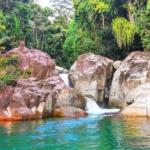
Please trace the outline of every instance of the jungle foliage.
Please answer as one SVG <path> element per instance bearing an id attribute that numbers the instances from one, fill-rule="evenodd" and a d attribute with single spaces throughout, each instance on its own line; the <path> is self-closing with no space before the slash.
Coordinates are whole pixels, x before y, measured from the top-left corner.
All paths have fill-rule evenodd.
<path id="1" fill-rule="evenodd" d="M 148 31 L 145 32 L 146 29 L 149 30 L 148 27 L 149 20 L 148 15 L 148 10 L 150 9 L 150 1 L 142 0 L 141 1 L 137 0 L 119 0 L 121 1 L 115 0 L 84 0 L 80 1 L 76 0 L 73 0 L 75 12 L 74 15 L 74 20 L 70 23 L 69 28 L 67 32 L 67 38 L 63 46 L 65 55 L 68 59 L 68 64 L 70 65 L 77 59 L 78 55 L 83 53 L 90 52 L 108 57 L 114 60 L 120 59 L 124 59 L 130 52 L 137 50 L 141 50 L 145 49 L 145 43 L 148 46 L 147 42 L 149 35 Z M 143 25 L 142 21 L 146 21 Z M 143 17 L 144 14 L 147 15 Z M 145 28 L 144 24 L 146 24 Z"/>
<path id="2" fill-rule="evenodd" d="M 18 46 L 18 41 L 23 40 L 25 41 L 27 47 L 41 50 L 49 53 L 52 58 L 56 59 L 56 64 L 64 67 L 69 68 L 79 55 L 85 53 L 89 52 L 105 56 L 114 60 L 123 59 L 131 52 L 137 50 L 141 50 L 141 51 L 150 49 L 150 17 L 150 0 L 71 0 L 66 0 L 61 3 L 54 0 L 50 0 L 50 2 L 55 2 L 55 11 L 48 7 L 42 9 L 39 5 L 32 0 L 17 0 L 13 1 L 11 0 L 0 0 L 0 53 L 5 53 L 13 48 Z M 67 9 L 67 5 L 73 3 L 74 10 L 70 9 L 70 5 Z M 68 12 L 74 11 L 74 15 L 69 17 L 69 20 L 67 15 L 73 14 Z M 53 17 L 53 21 L 49 21 L 48 17 Z"/>
<path id="3" fill-rule="evenodd" d="M 52 9 L 48 7 L 46 8 L 41 8 L 41 6 L 33 1 L 34 0 L 14 0 L 16 1 L 8 0 L 0 0 L 0 54 L 4 53 L 10 50 L 15 47 L 18 47 L 18 42 L 21 40 L 25 41 L 27 47 L 31 49 L 39 49 L 46 52 L 50 54 L 52 58 L 56 59 L 56 60 L 60 66 L 62 63 L 60 59 L 61 58 L 62 60 L 63 51 L 62 47 L 65 40 L 65 37 L 66 31 L 68 27 L 67 17 L 64 15 L 60 16 L 56 16 L 54 22 L 50 21 L 49 16 L 50 18 L 53 14 L 53 13 Z"/>
<path id="4" fill-rule="evenodd" d="M 0 72 L 1 70 L 0 79 L 0 88 L 1 88 L 7 85 L 14 85 L 16 81 L 17 78 L 21 77 L 21 71 L 18 66 L 18 55 L 13 55 L 10 57 L 2 57 L 0 60 Z"/>

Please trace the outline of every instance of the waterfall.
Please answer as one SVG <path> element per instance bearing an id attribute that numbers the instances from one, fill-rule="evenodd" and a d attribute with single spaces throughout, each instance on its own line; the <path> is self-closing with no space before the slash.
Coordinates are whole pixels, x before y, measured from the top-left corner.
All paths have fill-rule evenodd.
<path id="1" fill-rule="evenodd" d="M 99 107 L 95 101 L 90 98 L 88 98 L 86 97 L 87 102 L 86 109 L 87 113 L 92 114 L 103 114 L 108 113 L 106 114 L 111 113 L 112 114 L 113 113 L 117 113 L 121 110 L 119 109 L 103 109 Z"/>
<path id="2" fill-rule="evenodd" d="M 87 113 L 92 114 L 104 114 L 107 113 L 105 114 L 111 113 L 109 114 L 116 113 L 117 113 L 121 110 L 119 109 L 103 109 L 99 107 L 95 101 L 90 98 L 86 97 L 85 97 L 87 101 L 87 104 L 85 110 L 86 108 Z M 69 83 L 68 74 L 59 74 L 59 75 L 68 87 L 69 87 Z"/>
<path id="3" fill-rule="evenodd" d="M 69 87 L 69 83 L 68 74 L 59 74 L 59 75 L 68 87 Z"/>

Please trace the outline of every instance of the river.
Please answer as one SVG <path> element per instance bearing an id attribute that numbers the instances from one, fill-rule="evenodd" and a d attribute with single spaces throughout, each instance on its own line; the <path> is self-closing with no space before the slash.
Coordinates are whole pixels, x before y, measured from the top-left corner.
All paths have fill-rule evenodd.
<path id="1" fill-rule="evenodd" d="M 119 116 L 115 115 L 114 116 L 110 115 L 91 115 L 85 118 L 54 118 L 32 121 L 8 122 L 0 122 L 0 150 L 141 150 L 145 150 L 150 149 L 150 119 L 146 118 L 123 118 Z"/>

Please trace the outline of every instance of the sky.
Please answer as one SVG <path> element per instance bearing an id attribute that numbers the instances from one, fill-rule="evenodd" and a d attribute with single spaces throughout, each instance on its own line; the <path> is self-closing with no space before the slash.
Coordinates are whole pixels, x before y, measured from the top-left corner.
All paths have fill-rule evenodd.
<path id="1" fill-rule="evenodd" d="M 51 0 L 38 0 L 38 3 L 44 8 L 45 7 L 49 7 L 50 5 L 49 1 Z"/>

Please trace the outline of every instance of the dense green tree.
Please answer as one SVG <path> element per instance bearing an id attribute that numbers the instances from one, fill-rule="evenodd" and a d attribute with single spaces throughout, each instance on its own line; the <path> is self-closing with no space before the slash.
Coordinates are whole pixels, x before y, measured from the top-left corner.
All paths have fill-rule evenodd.
<path id="1" fill-rule="evenodd" d="M 150 0 L 146 1 L 148 0 L 143 0 L 139 2 L 138 1 L 139 7 L 135 7 L 134 12 L 134 17 L 135 23 L 137 27 L 137 32 L 139 35 L 141 39 L 143 48 L 146 50 L 150 50 L 150 40 L 149 42 L 150 34 L 150 17 L 149 19 L 150 13 Z"/>
<path id="2" fill-rule="evenodd" d="M 74 10 L 75 8 L 74 21 L 70 25 L 67 34 L 67 38 L 63 46 L 65 55 L 68 59 L 68 64 L 70 65 L 77 59 L 78 55 L 83 53 L 90 52 L 97 54 L 100 54 L 115 60 L 124 58 L 128 54 L 132 51 L 137 49 L 142 50 L 141 46 L 140 39 L 136 31 L 138 29 L 134 23 L 134 9 L 139 5 L 138 1 L 124 0 L 120 1 L 116 0 L 84 0 L 80 1 L 76 0 L 73 0 Z"/>
<path id="3" fill-rule="evenodd" d="M 126 55 L 135 50 L 150 50 L 150 44 L 149 40 L 150 36 L 150 21 L 149 17 L 150 13 L 150 0 L 81 0 L 60 0 L 58 1 L 54 0 L 50 0 L 53 4 L 53 10 L 47 7 L 43 9 L 36 3 L 32 0 L 0 0 L 0 52 L 2 53 L 11 49 L 18 46 L 18 40 L 24 40 L 27 47 L 32 48 L 40 49 L 50 54 L 52 58 L 56 59 L 56 63 L 61 66 L 69 68 L 72 64 L 77 58 L 80 54 L 89 52 L 102 55 L 110 58 L 114 60 L 119 59 L 124 59 Z M 74 11 L 73 20 L 71 16 Z M 49 19 L 53 16 L 53 20 Z"/>
<path id="4" fill-rule="evenodd" d="M 44 51 L 48 53 L 55 59 L 58 64 L 63 66 L 65 63 L 62 46 L 66 38 L 66 33 L 68 26 L 68 19 L 66 15 L 66 12 L 62 11 L 59 12 L 59 16 L 58 14 L 53 21 L 52 23 L 49 18 L 49 17 L 53 15 L 53 13 L 52 9 L 47 7 L 42 9 L 39 4 L 29 0 L 17 0 L 13 1 L 11 0 L 8 0 L 4 1 L 0 1 L 0 9 L 4 12 L 0 14 L 0 18 L 2 26 L 4 24 L 1 29 L 0 35 L 1 43 L 0 41 L 1 47 L 1 52 L 4 52 L 3 48 L 7 51 L 8 51 L 13 48 L 18 46 L 18 42 L 21 40 L 25 40 L 26 46 L 32 49 L 33 48 L 39 49 Z M 6 27 L 5 32 L 4 31 L 4 27 Z"/>
<path id="5" fill-rule="evenodd" d="M 2 46 L 3 40 L 3 36 L 4 38 L 6 28 L 4 24 L 3 26 L 3 24 L 5 20 L 5 18 L 2 11 L 0 11 L 0 54 L 5 51 L 5 47 Z"/>

